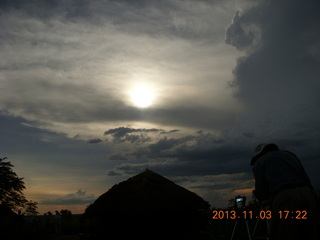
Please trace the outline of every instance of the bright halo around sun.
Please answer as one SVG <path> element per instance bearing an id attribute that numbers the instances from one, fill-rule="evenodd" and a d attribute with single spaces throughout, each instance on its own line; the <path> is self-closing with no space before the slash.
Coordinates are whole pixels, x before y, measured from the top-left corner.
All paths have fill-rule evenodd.
<path id="1" fill-rule="evenodd" d="M 145 86 L 139 86 L 135 88 L 131 91 L 131 100 L 133 104 L 137 107 L 141 108 L 145 108 L 149 107 L 153 104 L 154 98 L 154 94 L 153 90 L 149 87 Z"/>

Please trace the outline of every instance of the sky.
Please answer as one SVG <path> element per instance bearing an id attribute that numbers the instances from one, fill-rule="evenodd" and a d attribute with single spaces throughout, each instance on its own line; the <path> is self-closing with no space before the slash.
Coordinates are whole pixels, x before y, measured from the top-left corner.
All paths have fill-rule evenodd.
<path id="1" fill-rule="evenodd" d="M 40 213 L 68 208 L 74 213 L 83 213 L 86 207 L 114 185 L 143 171 L 147 168 L 196 193 L 215 207 L 226 207 L 229 199 L 241 193 L 250 198 L 254 183 L 250 161 L 256 144 L 274 142 L 281 148 L 294 152 L 300 159 L 314 186 L 320 188 L 319 162 L 320 112 L 319 99 L 320 81 L 320 2 L 316 0 L 136 0 L 60 0 L 40 1 L 6 0 L 0 2 L 0 154 L 14 165 L 14 171 L 25 180 L 25 195 L 30 200 L 37 201 Z"/>

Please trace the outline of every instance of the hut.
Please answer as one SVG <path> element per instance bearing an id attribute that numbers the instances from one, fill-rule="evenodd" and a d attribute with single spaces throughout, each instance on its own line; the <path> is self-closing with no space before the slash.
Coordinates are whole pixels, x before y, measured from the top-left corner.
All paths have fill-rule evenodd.
<path id="1" fill-rule="evenodd" d="M 201 239 L 200 232 L 204 230 L 208 216 L 204 212 L 209 212 L 209 204 L 196 194 L 178 185 L 164 177 L 148 169 L 147 170 L 127 180 L 113 186 L 110 190 L 103 194 L 91 205 L 86 210 L 85 215 L 89 218 L 94 219 L 97 228 L 96 229 L 99 233 L 117 239 L 122 239 L 126 237 L 135 237 L 145 239 Z"/>

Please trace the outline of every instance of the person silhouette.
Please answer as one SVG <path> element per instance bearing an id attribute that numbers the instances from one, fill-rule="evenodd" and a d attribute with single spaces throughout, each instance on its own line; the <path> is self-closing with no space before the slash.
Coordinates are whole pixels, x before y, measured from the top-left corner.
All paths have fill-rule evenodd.
<path id="1" fill-rule="evenodd" d="M 314 188 L 312 186 L 309 178 L 300 161 L 295 154 L 288 151 L 282 150 L 273 142 L 268 144 L 260 144 L 255 148 L 253 157 L 251 160 L 251 166 L 253 166 L 253 172 L 255 179 L 255 189 L 252 193 L 261 201 L 269 201 L 272 213 L 272 217 L 270 223 L 270 240 L 276 240 L 280 239 L 283 240 L 288 239 L 292 240 L 297 239 L 317 239 L 317 227 L 316 223 L 317 199 Z"/>

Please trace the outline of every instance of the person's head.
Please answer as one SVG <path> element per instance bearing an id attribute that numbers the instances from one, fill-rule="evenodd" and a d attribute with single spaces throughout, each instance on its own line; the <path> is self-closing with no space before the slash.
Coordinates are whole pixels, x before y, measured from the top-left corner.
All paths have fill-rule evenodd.
<path id="1" fill-rule="evenodd" d="M 278 151 L 279 149 L 277 145 L 272 143 L 267 143 L 269 144 L 260 144 L 256 147 L 254 151 L 254 155 L 252 159 L 251 160 L 251 166 L 253 166 L 259 158 L 266 154 L 266 153 L 274 151 Z"/>

